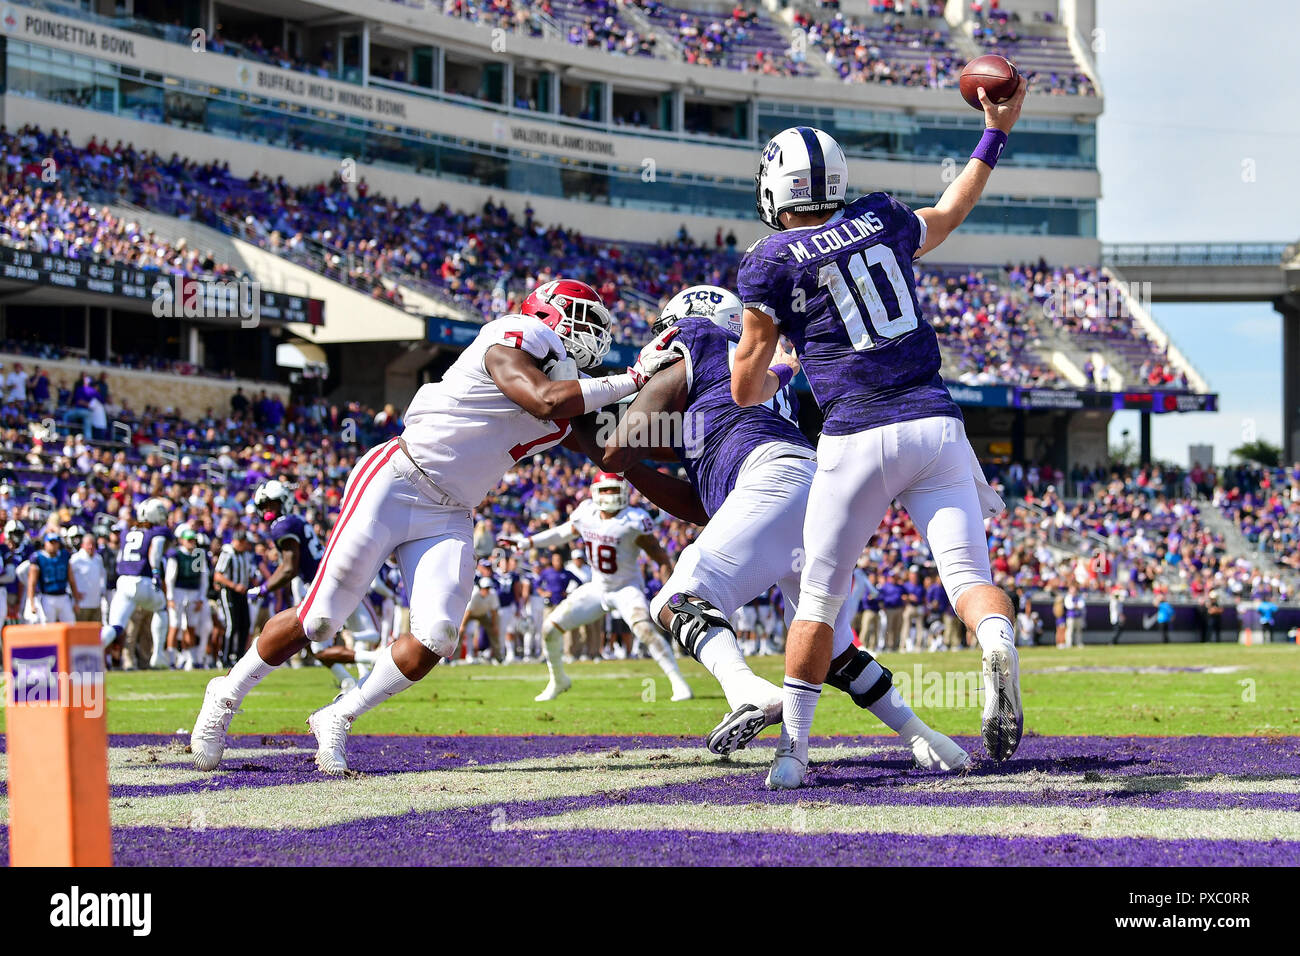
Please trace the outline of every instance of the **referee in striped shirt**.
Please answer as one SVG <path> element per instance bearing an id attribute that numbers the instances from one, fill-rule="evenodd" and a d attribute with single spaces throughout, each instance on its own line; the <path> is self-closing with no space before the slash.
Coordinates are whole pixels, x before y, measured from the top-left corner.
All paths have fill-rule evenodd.
<path id="1" fill-rule="evenodd" d="M 250 632 L 250 614 L 247 594 L 255 572 L 256 557 L 253 551 L 253 537 L 251 533 L 236 530 L 230 542 L 222 547 L 214 571 L 213 580 L 220 590 L 220 602 L 224 616 L 225 630 L 222 652 L 223 663 L 231 667 L 245 652 Z"/>

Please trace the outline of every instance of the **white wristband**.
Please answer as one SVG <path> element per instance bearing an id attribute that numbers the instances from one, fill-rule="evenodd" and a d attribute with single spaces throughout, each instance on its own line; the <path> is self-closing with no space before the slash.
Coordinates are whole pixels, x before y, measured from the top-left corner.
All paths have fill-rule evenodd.
<path id="1" fill-rule="evenodd" d="M 585 378 L 580 381 L 580 388 L 584 401 L 584 413 L 589 413 L 635 393 L 639 388 L 630 373 L 609 376 Z"/>

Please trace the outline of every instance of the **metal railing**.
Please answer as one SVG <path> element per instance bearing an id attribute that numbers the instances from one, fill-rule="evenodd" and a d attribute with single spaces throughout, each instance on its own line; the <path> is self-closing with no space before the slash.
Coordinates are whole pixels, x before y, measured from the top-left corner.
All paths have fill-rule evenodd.
<path id="1" fill-rule="evenodd" d="M 1119 268 L 1129 266 L 1260 266 L 1281 265 L 1283 254 L 1288 244 L 1283 242 L 1263 242 L 1259 243 L 1137 243 L 1107 244 L 1102 247 L 1102 264 Z"/>

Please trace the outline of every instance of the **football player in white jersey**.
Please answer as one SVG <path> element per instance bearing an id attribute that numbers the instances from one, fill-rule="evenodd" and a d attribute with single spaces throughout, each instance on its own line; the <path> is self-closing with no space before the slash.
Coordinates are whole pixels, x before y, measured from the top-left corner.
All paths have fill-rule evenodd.
<path id="1" fill-rule="evenodd" d="M 411 631 L 380 651 L 368 679 L 311 715 L 308 723 L 318 743 L 316 766 L 328 774 L 346 772 L 346 739 L 354 719 L 423 678 L 440 660 L 454 655 L 475 569 L 471 511 L 519 459 L 570 439 L 569 418 L 587 414 L 635 393 L 655 368 L 637 368 L 606 377 L 585 377 L 579 370 L 595 370 L 610 349 L 612 318 L 596 291 L 580 281 L 557 279 L 537 287 L 515 313 L 488 322 L 438 382 L 422 385 L 407 410 L 403 434 L 372 449 L 361 458 L 348 477 L 340 512 L 304 601 L 274 616 L 229 673 L 210 682 L 190 740 L 197 769 L 213 770 L 221 760 L 228 724 L 250 689 L 314 640 L 331 639 L 361 602 L 385 559 L 395 551 L 410 597 Z"/>
<path id="2" fill-rule="evenodd" d="M 652 626 L 649 607 L 637 563 L 641 551 L 658 564 L 670 565 L 669 557 L 653 534 L 653 521 L 643 509 L 629 506 L 629 485 L 617 474 L 601 472 L 591 486 L 591 496 L 578 504 L 568 522 L 517 542 L 523 550 L 553 547 L 579 536 L 583 541 L 593 579 L 578 587 L 550 612 L 542 626 L 550 681 L 535 700 L 539 702 L 551 700 L 568 690 L 572 684 L 563 667 L 563 632 L 601 619 L 608 612 L 617 612 L 670 680 L 673 701 L 690 700 L 693 692 L 681 674 L 667 640 Z"/>

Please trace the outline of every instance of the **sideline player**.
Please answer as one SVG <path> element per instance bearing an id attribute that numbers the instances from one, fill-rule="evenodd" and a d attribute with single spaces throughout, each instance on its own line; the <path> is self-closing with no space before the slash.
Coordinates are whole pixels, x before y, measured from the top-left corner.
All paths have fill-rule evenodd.
<path id="1" fill-rule="evenodd" d="M 786 388 L 766 404 L 743 409 L 731 399 L 729 359 L 735 347 L 742 306 L 736 295 L 716 287 L 697 285 L 671 299 L 656 327 L 660 334 L 648 350 L 663 342 L 685 359 L 657 373 L 643 389 L 605 445 L 605 466 L 622 467 L 646 450 L 634 443 L 638 422 L 669 412 L 684 415 L 683 444 L 675 449 L 690 478 L 690 490 L 704 518 L 688 514 L 677 502 L 652 498 L 663 508 L 705 526 L 682 553 L 673 573 L 650 605 L 656 621 L 719 680 L 731 711 L 706 739 L 709 750 L 724 755 L 744 746 L 766 726 L 781 720 L 782 690 L 754 674 L 746 663 L 729 618 L 747 601 L 779 584 L 788 617 L 798 605 L 805 505 L 815 470 L 813 447 L 795 424 L 795 398 Z M 836 622 L 833 658 L 826 679 L 904 738 L 922 768 L 956 770 L 968 763 L 966 751 L 919 720 L 892 685 L 892 675 L 867 652 L 854 646 L 847 605 Z"/>
<path id="2" fill-rule="evenodd" d="M 637 562 L 642 551 L 658 565 L 670 565 L 670 559 L 653 532 L 653 521 L 643 509 L 630 506 L 628 484 L 617 474 L 602 472 L 592 481 L 590 497 L 577 504 L 569 520 L 558 527 L 542 531 L 517 543 L 522 550 L 550 548 L 578 537 L 582 538 L 593 578 L 572 591 L 547 616 L 542 627 L 549 677 L 547 687 L 534 699 L 539 702 L 550 701 L 571 688 L 571 681 L 563 667 L 563 633 L 601 620 L 608 611 L 617 612 L 670 680 L 673 701 L 691 700 L 693 693 L 682 675 L 667 640 L 651 625 L 651 614 Z"/>
<path id="3" fill-rule="evenodd" d="M 63 546 L 62 537 L 58 531 L 50 529 L 42 536 L 42 548 L 31 556 L 28 569 L 26 618 L 30 624 L 75 623 L 74 605 L 80 598 L 70 574 L 70 554 Z"/>
<path id="4" fill-rule="evenodd" d="M 151 634 L 155 648 L 165 646 L 168 624 L 165 612 L 166 604 L 161 584 L 164 567 L 164 557 L 171 534 L 167 524 L 171 503 L 167 498 L 155 497 L 142 502 L 137 509 L 136 522 L 118 528 L 121 544 L 116 567 L 118 578 L 109 611 L 108 622 L 101 630 L 101 645 L 106 648 L 120 638 L 133 615 L 140 609 L 150 612 Z"/>
<path id="5" fill-rule="evenodd" d="M 1005 507 L 986 484 L 965 434 L 961 414 L 939 375 L 941 357 L 934 329 L 921 317 L 911 260 L 939 246 L 972 211 L 1019 115 L 1027 86 L 1023 80 L 1013 98 L 997 106 L 980 90 L 987 128 L 970 161 L 934 207 L 915 212 L 881 191 L 845 203 L 849 168 L 839 145 L 825 132 L 804 126 L 781 131 L 763 149 L 755 182 L 759 218 L 778 233 L 761 238 L 745 253 L 736 280 L 746 309 L 732 373 L 732 395 L 741 406 L 767 402 L 791 379 L 794 364 L 774 359 L 782 333 L 793 343 L 825 420 L 818 446 L 818 467 L 807 509 L 802 598 L 787 639 L 783 738 L 767 781 L 770 787 L 791 788 L 802 784 L 813 717 L 832 650 L 834 626 L 848 593 L 854 564 L 894 498 L 903 505 L 927 541 L 953 605 L 983 647 L 986 697 L 982 735 L 990 756 L 1001 761 L 1016 752 L 1023 726 L 1011 601 L 992 582 L 983 519 Z"/>
<path id="6" fill-rule="evenodd" d="M 178 547 L 167 554 L 164 575 L 164 587 L 169 627 L 166 645 L 166 666 L 175 666 L 178 639 L 182 650 L 182 666 L 188 670 L 201 665 L 202 660 L 195 661 L 196 648 L 205 647 L 211 631 L 211 616 L 208 610 L 206 597 L 211 578 L 207 553 L 197 547 L 197 533 L 192 527 L 180 527 L 176 534 Z M 159 660 L 150 662 L 152 667 L 164 666 L 157 647 L 155 653 Z"/>
<path id="7" fill-rule="evenodd" d="M 580 376 L 579 370 L 596 370 L 612 344 L 612 318 L 596 292 L 584 283 L 560 278 L 537 287 L 515 313 L 487 323 L 439 381 L 421 386 L 407 411 L 403 434 L 370 450 L 355 466 L 345 487 L 340 516 L 330 536 L 311 588 L 300 605 L 275 615 L 229 675 L 211 681 L 190 740 L 197 769 L 215 769 L 224 750 L 226 729 L 236 709 L 253 686 L 311 642 L 331 638 L 364 597 L 382 563 L 395 550 L 410 596 L 411 631 L 382 649 L 367 680 L 310 716 L 309 725 L 318 742 L 317 767 L 334 775 L 347 771 L 346 738 L 354 719 L 422 679 L 440 660 L 453 656 L 475 569 L 471 513 L 516 461 L 572 438 L 569 420 L 633 394 L 655 369 L 645 368 L 600 378 Z"/>

